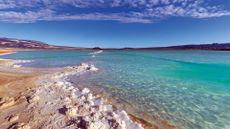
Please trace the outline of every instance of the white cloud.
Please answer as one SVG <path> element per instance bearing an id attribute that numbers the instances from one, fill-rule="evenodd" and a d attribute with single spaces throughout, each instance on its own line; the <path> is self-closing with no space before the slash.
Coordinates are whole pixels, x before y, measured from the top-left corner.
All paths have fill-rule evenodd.
<path id="1" fill-rule="evenodd" d="M 212 6 L 208 4 L 208 0 L 0 0 L 0 21 L 7 22 L 13 22 L 17 23 L 28 22 L 44 21 L 61 20 L 110 20 L 122 22 L 129 22 L 150 23 L 156 20 L 173 16 L 187 17 L 200 18 L 206 18 L 226 16 L 230 16 L 230 11 L 223 8 L 224 5 L 218 5 Z M 86 10 L 90 8 L 94 8 L 98 11 L 84 12 L 79 13 L 78 11 L 71 12 L 65 11 L 57 11 L 66 6 L 72 9 L 77 9 L 82 8 Z M 118 9 L 126 7 L 125 11 L 121 10 L 113 12 L 104 12 L 99 9 L 114 8 Z"/>

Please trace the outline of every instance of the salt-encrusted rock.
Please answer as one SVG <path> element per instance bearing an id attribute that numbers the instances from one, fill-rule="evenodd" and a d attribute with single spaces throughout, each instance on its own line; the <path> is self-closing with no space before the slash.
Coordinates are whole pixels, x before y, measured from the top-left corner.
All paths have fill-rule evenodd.
<path id="1" fill-rule="evenodd" d="M 119 114 L 120 118 L 125 120 L 129 120 L 128 114 L 123 110 L 119 112 Z"/>
<path id="2" fill-rule="evenodd" d="M 88 101 L 88 102 L 90 106 L 94 106 L 95 105 L 94 102 L 95 101 L 89 100 Z"/>
<path id="3" fill-rule="evenodd" d="M 69 83 L 65 84 L 66 85 L 71 85 L 66 89 L 70 90 L 73 90 L 75 88 Z"/>
<path id="4" fill-rule="evenodd" d="M 15 63 L 28 63 L 33 62 L 33 60 L 15 60 Z"/>
<path id="5" fill-rule="evenodd" d="M 70 107 L 72 108 L 68 108 L 65 114 L 66 114 L 67 117 L 70 118 L 77 116 L 77 109 L 74 107 Z"/>
<path id="6" fill-rule="evenodd" d="M 36 102 L 40 100 L 40 97 L 36 95 L 34 95 L 30 97 L 29 98 L 28 102 L 31 103 L 32 103 Z"/>
<path id="7" fill-rule="evenodd" d="M 64 84 L 62 87 L 62 90 L 66 90 L 66 86 Z"/>
<path id="8" fill-rule="evenodd" d="M 127 129 L 125 121 L 121 120 L 119 124 L 120 128 L 123 129 Z"/>
<path id="9" fill-rule="evenodd" d="M 74 93 L 79 92 L 77 91 L 79 90 L 75 88 L 70 90 L 73 94 Z"/>
<path id="10" fill-rule="evenodd" d="M 64 81 L 64 84 L 70 87 L 75 88 L 70 84 L 72 83 L 68 82 Z"/>
<path id="11" fill-rule="evenodd" d="M 90 113 L 89 109 L 88 109 L 84 107 L 79 107 L 78 110 L 78 114 L 81 116 L 86 116 L 90 115 Z"/>
<path id="12" fill-rule="evenodd" d="M 99 105 L 99 110 L 100 112 L 111 111 L 113 110 L 112 105 Z"/>
<path id="13" fill-rule="evenodd" d="M 89 65 L 85 63 L 81 63 L 80 66 L 82 68 L 86 69 L 86 71 L 89 67 Z"/>
<path id="14" fill-rule="evenodd" d="M 58 81 L 56 85 L 61 86 L 65 85 L 64 84 L 64 82 L 60 81 Z"/>
<path id="15" fill-rule="evenodd" d="M 92 71 L 96 70 L 95 66 L 86 64 L 81 64 L 81 66 L 75 67 L 70 67 L 61 73 L 61 72 L 55 74 L 55 78 L 51 77 L 51 82 L 49 86 L 47 83 L 43 84 L 48 85 L 46 91 L 49 92 L 49 90 L 61 94 L 50 94 L 51 99 L 46 100 L 54 103 L 52 105 L 46 104 L 44 105 L 49 107 L 50 110 L 57 108 L 51 116 L 53 121 L 48 126 L 44 126 L 44 128 L 55 127 L 67 127 L 64 125 L 71 125 L 66 128 L 76 128 L 99 129 L 107 129 L 111 128 L 124 129 L 141 129 L 141 126 L 137 124 L 132 122 L 129 118 L 126 112 L 122 111 L 117 111 L 113 109 L 112 105 L 107 105 L 103 98 L 98 95 L 93 96 L 88 88 L 86 88 L 79 90 L 75 87 L 74 87 L 72 83 L 68 82 L 68 78 L 65 76 L 73 75 L 80 71 L 79 75 L 80 74 L 92 70 Z M 63 108 L 58 107 L 63 104 L 67 105 Z M 61 84 L 53 83 L 55 82 L 61 82 Z M 65 122 L 67 117 L 68 123 Z M 42 97 L 44 95 L 38 94 Z M 48 108 L 44 108 L 45 111 Z M 37 105 L 42 104 L 41 102 Z M 56 85 L 61 85 L 60 87 Z M 62 99 L 55 99 L 60 98 Z M 62 115 L 65 114 L 65 116 Z"/>
<path id="16" fill-rule="evenodd" d="M 89 70 L 94 71 L 98 71 L 98 67 L 97 69 L 94 65 L 90 65 L 90 66 Z"/>
<path id="17" fill-rule="evenodd" d="M 20 65 L 13 65 L 13 68 L 20 68 L 22 66 Z"/>
<path id="18" fill-rule="evenodd" d="M 10 122 L 14 122 L 18 120 L 19 118 L 19 116 L 17 115 L 13 116 L 10 116 L 8 120 Z"/>
<path id="19" fill-rule="evenodd" d="M 15 124 L 8 129 L 31 129 L 29 125 L 24 123 L 18 123 L 16 124 Z"/>
<path id="20" fill-rule="evenodd" d="M 104 105 L 99 105 L 98 108 L 99 112 L 104 112 L 105 110 L 105 109 Z"/>
<path id="21" fill-rule="evenodd" d="M 104 99 L 98 99 L 94 101 L 95 105 L 102 105 L 104 103 L 103 100 Z"/>
<path id="22" fill-rule="evenodd" d="M 113 106 L 111 105 L 106 105 L 106 110 L 112 112 L 113 110 Z"/>
<path id="23" fill-rule="evenodd" d="M 124 129 L 128 128 L 137 129 L 145 129 L 139 124 L 135 124 L 137 123 L 132 122 L 127 113 L 123 110 L 121 111 L 119 111 L 116 116 L 115 114 L 114 116 L 118 122 L 122 129 L 124 128 Z"/>
<path id="24" fill-rule="evenodd" d="M 60 77 L 59 75 L 54 75 L 53 78 L 57 78 L 56 79 Z M 55 81 L 55 83 L 56 83 L 56 82 Z"/>
<path id="25" fill-rule="evenodd" d="M 15 103 L 15 102 L 14 98 L 10 97 L 3 97 L 5 98 L 0 98 L 0 109 L 9 107 L 14 105 Z"/>
<path id="26" fill-rule="evenodd" d="M 71 103 L 71 99 L 69 97 L 65 97 L 64 100 L 66 103 Z"/>
<path id="27" fill-rule="evenodd" d="M 24 124 L 26 125 L 23 125 L 17 129 L 31 129 L 29 125 L 28 124 Z"/>
<path id="28" fill-rule="evenodd" d="M 90 121 L 90 120 L 89 116 L 86 116 L 82 118 L 86 121 Z"/>
<path id="29" fill-rule="evenodd" d="M 82 94 L 87 94 L 91 91 L 87 88 L 84 88 L 82 91 Z"/>
<path id="30" fill-rule="evenodd" d="M 100 121 L 96 121 L 98 122 L 91 122 L 89 125 L 88 129 L 107 129 L 110 127 L 104 123 Z"/>
<path id="31" fill-rule="evenodd" d="M 87 99 L 88 100 L 92 100 L 93 98 L 93 96 L 90 92 L 89 95 L 88 93 L 86 97 Z"/>
<path id="32" fill-rule="evenodd" d="M 77 96 L 73 91 L 70 96 L 72 100 L 73 99 L 76 99 L 77 97 Z"/>
<path id="33" fill-rule="evenodd" d="M 81 96 L 80 98 L 80 102 L 81 100 L 82 102 L 86 100 L 85 96 Z"/>

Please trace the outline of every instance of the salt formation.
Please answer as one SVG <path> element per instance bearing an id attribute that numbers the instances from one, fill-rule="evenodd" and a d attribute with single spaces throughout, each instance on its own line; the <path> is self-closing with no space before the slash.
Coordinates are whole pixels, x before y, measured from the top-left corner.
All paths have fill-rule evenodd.
<path id="1" fill-rule="evenodd" d="M 28 102 L 31 103 L 39 101 L 40 97 L 35 94 L 36 95 L 33 95 L 29 97 L 28 98 Z"/>
<path id="2" fill-rule="evenodd" d="M 6 108 L 14 105 L 15 103 L 15 102 L 14 98 L 10 97 L 6 97 L 4 98 L 0 98 L 0 109 Z"/>
<path id="3" fill-rule="evenodd" d="M 10 122 L 14 122 L 18 120 L 19 118 L 19 116 L 17 115 L 13 116 L 10 116 L 8 120 Z"/>
<path id="4" fill-rule="evenodd" d="M 24 123 L 16 123 L 12 125 L 9 129 L 31 129 L 29 125 Z"/>
<path id="5" fill-rule="evenodd" d="M 20 65 L 13 65 L 13 68 L 20 68 L 22 66 Z"/>
<path id="6" fill-rule="evenodd" d="M 48 120 L 44 122 L 42 128 L 56 128 L 73 129 L 77 128 L 96 129 L 110 129 L 108 128 L 115 129 L 142 129 L 141 125 L 133 122 L 129 117 L 126 112 L 114 109 L 112 105 L 108 105 L 104 99 L 93 95 L 88 88 L 84 88 L 81 90 L 75 87 L 69 82 L 67 81 L 67 77 L 70 75 L 80 74 L 97 69 L 95 66 L 86 64 L 83 63 L 79 66 L 66 67 L 63 71 L 51 74 L 52 75 L 42 76 L 40 84 L 41 86 L 38 92 L 31 98 L 31 102 L 39 102 L 34 106 L 38 107 L 38 111 L 42 121 L 42 115 L 47 116 L 45 113 L 46 112 L 53 115 L 50 115 Z"/>

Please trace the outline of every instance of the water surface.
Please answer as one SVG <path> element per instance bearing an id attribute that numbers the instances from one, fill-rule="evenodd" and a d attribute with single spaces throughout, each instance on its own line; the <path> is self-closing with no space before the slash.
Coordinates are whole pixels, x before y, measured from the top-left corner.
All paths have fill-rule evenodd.
<path id="1" fill-rule="evenodd" d="M 87 79 L 81 79 L 80 83 L 82 83 L 88 86 L 95 86 L 100 87 L 107 91 L 111 97 L 115 98 L 119 102 L 123 104 L 130 105 L 136 110 L 136 115 L 141 115 L 143 112 L 148 114 L 154 118 L 157 117 L 169 121 L 173 124 L 181 128 L 190 129 L 217 129 L 230 128 L 230 52 L 220 51 L 105 51 L 101 53 L 92 54 L 92 51 L 45 51 L 39 52 L 34 51 L 32 52 L 20 52 L 10 55 L 3 56 L 6 58 L 17 59 L 24 59 L 35 60 L 32 63 L 24 64 L 25 66 L 34 67 L 59 67 L 77 64 L 81 62 L 89 62 L 94 64 L 101 70 L 97 73 L 87 76 Z"/>

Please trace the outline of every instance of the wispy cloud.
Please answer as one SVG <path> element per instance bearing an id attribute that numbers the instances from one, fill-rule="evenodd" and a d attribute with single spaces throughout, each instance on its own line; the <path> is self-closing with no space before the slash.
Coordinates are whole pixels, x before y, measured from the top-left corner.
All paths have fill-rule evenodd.
<path id="1" fill-rule="evenodd" d="M 0 21 L 5 22 L 24 23 L 40 21 L 46 21 L 69 20 L 109 20 L 123 22 L 128 23 L 132 22 L 143 23 L 151 23 L 156 20 L 163 19 L 168 17 L 177 16 L 182 17 L 205 18 L 217 17 L 226 16 L 230 16 L 230 11 L 225 4 L 229 4 L 228 2 L 221 5 L 217 4 L 210 4 L 210 0 L 19 0 L 0 0 Z M 90 11 L 79 11 L 79 9 L 84 9 Z M 64 8 L 70 8 L 67 10 Z"/>

